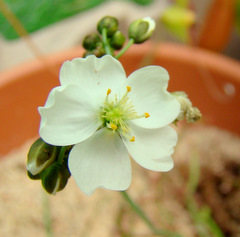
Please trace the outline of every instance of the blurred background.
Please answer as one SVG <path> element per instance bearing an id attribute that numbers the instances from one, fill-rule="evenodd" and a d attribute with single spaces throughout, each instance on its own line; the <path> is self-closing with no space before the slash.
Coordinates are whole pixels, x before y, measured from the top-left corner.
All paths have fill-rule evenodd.
<path id="1" fill-rule="evenodd" d="M 141 17 L 150 16 L 157 21 L 157 30 L 152 40 L 159 41 L 172 41 L 195 45 L 205 48 L 223 53 L 231 57 L 239 59 L 240 55 L 239 43 L 240 13 L 239 0 L 144 0 L 53 0 L 33 1 L 19 0 L 0 0 L 0 70 L 6 69 L 33 58 L 40 54 L 43 55 L 69 48 L 76 45 L 80 44 L 84 36 L 89 33 L 96 31 L 96 22 L 105 15 L 112 15 L 118 18 L 121 23 L 119 28 L 125 33 L 130 22 Z"/>
<path id="2" fill-rule="evenodd" d="M 179 139 L 174 156 L 175 168 L 166 174 L 149 171 L 133 163 L 133 181 L 129 190 L 130 195 L 139 203 L 156 226 L 181 233 L 183 237 L 240 237 L 240 173 L 239 102 L 240 74 L 236 76 L 233 70 L 233 79 L 229 79 L 226 72 L 213 63 L 210 71 L 200 62 L 191 69 L 186 68 L 186 56 L 182 65 L 174 66 L 171 59 L 165 58 L 177 86 L 184 83 L 183 88 L 187 88 L 196 73 L 199 79 L 193 89 L 189 87 L 189 94 L 194 95 L 194 91 L 201 91 L 200 86 L 205 88 L 195 101 L 202 105 L 203 109 L 210 105 L 211 114 L 218 113 L 215 117 L 226 127 L 226 123 L 230 124 L 231 132 L 199 122 L 199 126 L 177 126 Z M 96 31 L 96 24 L 105 14 L 118 17 L 120 30 L 127 36 L 128 26 L 133 20 L 148 16 L 152 17 L 157 23 L 156 31 L 151 39 L 153 43 L 169 42 L 198 48 L 196 58 L 202 58 L 201 50 L 215 53 L 211 59 L 217 59 L 219 55 L 226 57 L 226 61 L 220 58 L 221 62 L 225 63 L 233 69 L 238 69 L 240 57 L 240 0 L 40 0 L 0 0 L 0 71 L 4 72 L 33 59 L 79 46 L 86 35 Z M 0 236 L 9 237 L 15 236 L 20 237 L 36 236 L 41 237 L 93 237 L 97 236 L 108 237 L 154 236 L 123 200 L 117 191 L 97 190 L 92 197 L 85 197 L 71 178 L 65 190 L 53 197 L 48 196 L 42 189 L 40 182 L 30 180 L 26 174 L 26 158 L 28 150 L 34 140 L 30 140 L 22 148 L 14 150 L 2 159 L 0 165 Z M 26 81 L 28 89 L 21 87 L 21 80 L 18 85 L 22 89 L 13 91 L 9 96 L 8 85 L 1 92 L 0 104 L 2 133 L 6 119 L 11 120 L 12 124 L 11 129 L 17 141 L 19 138 L 15 131 L 19 126 L 15 121 L 15 116 L 22 117 L 20 124 L 28 123 L 25 127 L 29 127 L 30 114 L 25 115 L 24 104 L 19 105 L 29 95 L 30 100 L 34 100 L 31 93 L 31 74 Z M 47 94 L 50 89 L 42 86 L 40 77 L 35 80 L 41 84 L 34 89 Z M 5 134 L 1 140 L 4 148 L 7 138 L 8 128 L 5 128 Z M 5 102 L 16 93 L 16 99 L 10 105 Z M 31 113 L 37 113 L 36 109 L 39 103 L 36 99 L 37 106 L 31 105 Z M 11 118 L 2 116 L 9 110 Z M 228 118 L 228 111 L 237 116 Z M 161 47 L 163 55 L 169 55 Z M 13 142 L 11 135 L 8 142 Z M 53 79 L 58 81 L 57 74 Z M 38 120 L 34 126 L 38 128 Z"/>

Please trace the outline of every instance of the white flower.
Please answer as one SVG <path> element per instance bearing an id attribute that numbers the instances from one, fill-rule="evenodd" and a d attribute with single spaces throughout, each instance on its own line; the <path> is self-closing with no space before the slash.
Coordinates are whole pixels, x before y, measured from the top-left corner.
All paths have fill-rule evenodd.
<path id="1" fill-rule="evenodd" d="M 63 146 L 74 145 L 70 153 L 68 163 L 70 171 L 81 190 L 88 195 L 92 194 L 96 188 L 104 188 L 112 190 L 125 190 L 129 187 L 131 180 L 131 167 L 129 155 L 138 163 L 147 169 L 158 171 L 168 171 L 174 166 L 171 157 L 178 139 L 175 130 L 168 125 L 176 119 L 180 111 L 180 105 L 176 98 L 166 91 L 169 76 L 166 70 L 159 66 L 148 66 L 135 71 L 127 79 L 122 64 L 111 56 L 107 55 L 101 58 L 90 56 L 86 58 L 77 58 L 64 63 L 60 72 L 60 80 L 61 86 L 54 88 L 50 93 L 45 106 L 38 108 L 41 116 L 40 135 L 44 141 L 52 145 Z"/>

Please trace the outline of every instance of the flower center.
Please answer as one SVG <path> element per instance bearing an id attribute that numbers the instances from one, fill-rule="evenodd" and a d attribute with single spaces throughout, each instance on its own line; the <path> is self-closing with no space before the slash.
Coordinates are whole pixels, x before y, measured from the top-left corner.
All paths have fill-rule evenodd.
<path id="1" fill-rule="evenodd" d="M 128 94 L 131 90 L 131 87 L 127 86 L 127 90 L 126 92 L 120 100 L 119 101 L 116 94 L 115 96 L 115 100 L 110 102 L 109 100 L 109 96 L 112 90 L 108 88 L 106 97 L 103 108 L 102 106 L 101 109 L 101 117 L 103 118 L 105 126 L 113 130 L 113 134 L 116 130 L 131 141 L 135 141 L 135 137 L 129 135 L 130 129 L 127 123 L 128 120 L 132 120 L 142 118 L 144 117 L 147 118 L 150 116 L 148 113 L 144 113 L 144 114 L 139 116 L 136 112 L 133 105 L 128 96 Z"/>

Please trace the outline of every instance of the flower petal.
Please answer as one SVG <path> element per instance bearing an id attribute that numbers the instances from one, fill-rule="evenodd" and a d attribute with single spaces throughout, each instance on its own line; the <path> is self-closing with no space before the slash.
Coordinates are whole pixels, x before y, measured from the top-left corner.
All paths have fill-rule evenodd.
<path id="1" fill-rule="evenodd" d="M 113 132 L 106 128 L 102 128 L 104 129 L 99 130 L 92 136 L 88 139 L 80 143 L 75 145 L 70 153 L 68 163 L 70 171 L 80 189 L 87 195 L 91 195 L 96 188 L 104 188 L 112 190 L 125 190 L 129 187 L 131 180 L 131 168 L 130 159 L 127 151 L 123 143 L 117 133 L 113 134 Z"/>
<path id="2" fill-rule="evenodd" d="M 128 84 L 132 89 L 130 93 L 129 92 L 129 97 L 132 101 L 139 116 L 140 115 L 146 112 L 150 114 L 150 117 L 146 119 L 144 118 L 134 120 L 134 123 L 139 126 L 147 128 L 157 128 L 165 126 L 171 123 L 175 120 L 178 115 L 180 111 L 180 105 L 176 98 L 170 94 L 167 90 L 168 83 L 169 77 L 168 72 L 163 68 L 159 66 L 147 66 L 136 71 L 131 74 L 128 78 Z"/>
<path id="3" fill-rule="evenodd" d="M 90 136 L 101 126 L 102 122 L 100 118 L 98 108 L 95 103 L 87 93 L 78 87 L 71 85 L 65 87 L 61 86 L 55 88 L 51 91 L 44 107 L 39 107 L 39 112 L 41 116 L 41 121 L 39 133 L 43 140 L 48 143 L 54 145 L 63 146 L 75 144 L 80 142 L 86 139 Z"/>
<path id="4" fill-rule="evenodd" d="M 142 166 L 147 169 L 157 171 L 168 171 L 173 168 L 173 162 L 171 156 L 174 151 L 174 147 L 177 141 L 177 135 L 174 129 L 168 126 L 162 128 L 154 129 L 147 129 L 139 127 L 131 123 L 131 131 L 132 129 L 131 135 L 135 136 L 135 140 L 133 143 L 124 137 L 123 138 L 124 143 L 133 159 Z"/>
<path id="5" fill-rule="evenodd" d="M 91 92 L 93 97 L 94 96 L 105 98 L 107 90 L 110 89 L 114 92 L 111 96 L 114 98 L 115 93 L 119 94 L 119 89 L 123 89 L 126 82 L 126 75 L 124 69 L 119 61 L 109 55 L 106 55 L 101 58 L 97 58 L 95 55 L 91 55 L 85 58 L 76 58 L 71 61 L 68 61 L 63 64 L 60 71 L 60 79 L 61 85 L 65 85 L 72 84 L 79 85 L 83 90 L 87 90 Z"/>

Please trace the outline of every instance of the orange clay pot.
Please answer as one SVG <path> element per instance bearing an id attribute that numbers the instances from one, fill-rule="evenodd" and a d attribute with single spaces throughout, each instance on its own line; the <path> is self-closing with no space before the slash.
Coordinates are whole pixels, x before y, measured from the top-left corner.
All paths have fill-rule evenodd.
<path id="1" fill-rule="evenodd" d="M 208 12 L 203 22 L 203 26 L 198 40 L 197 45 L 204 48 L 215 51 L 222 51 L 226 46 L 228 42 L 232 32 L 234 25 L 234 17 L 235 0 L 214 0 L 208 11 Z"/>
<path id="2" fill-rule="evenodd" d="M 199 49 L 167 43 L 163 43 L 159 45 L 154 45 L 146 44 L 134 46 L 120 59 L 128 75 L 129 74 L 146 63 L 160 65 L 166 68 L 169 72 L 171 80 L 169 86 L 169 91 L 184 91 L 188 94 L 194 105 L 200 109 L 203 115 L 202 122 L 212 124 L 224 129 L 240 134 L 240 63 L 228 58 Z M 49 91 L 55 86 L 59 85 L 58 76 L 60 67 L 63 62 L 82 55 L 83 50 L 79 47 L 47 57 L 41 60 L 35 60 L 7 71 L 0 74 L 0 128 L 1 134 L 0 139 L 0 156 L 23 144 L 26 140 L 37 136 L 40 118 L 36 107 L 44 104 L 47 98 Z"/>

